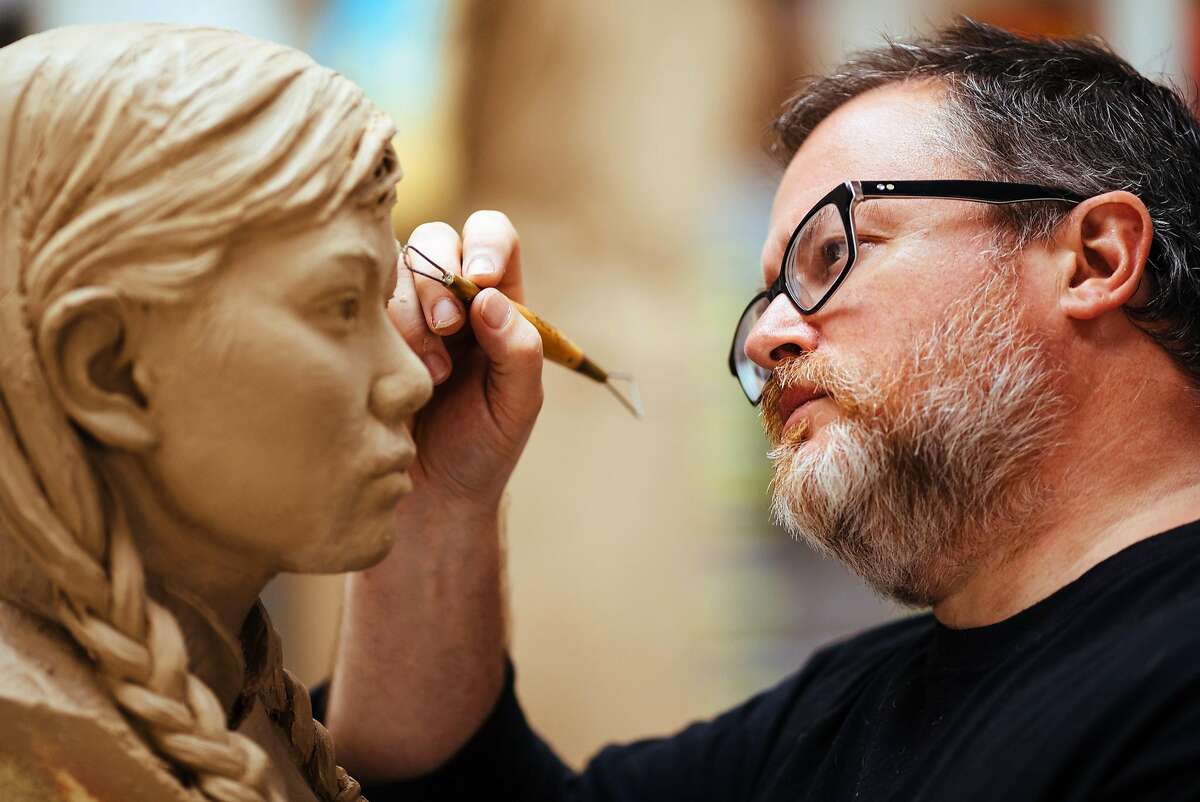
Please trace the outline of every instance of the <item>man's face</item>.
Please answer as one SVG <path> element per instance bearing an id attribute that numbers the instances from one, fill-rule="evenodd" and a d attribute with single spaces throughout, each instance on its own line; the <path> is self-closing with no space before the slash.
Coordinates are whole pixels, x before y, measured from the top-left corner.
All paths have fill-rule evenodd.
<path id="1" fill-rule="evenodd" d="M 387 319 L 384 304 L 395 286 L 397 247 L 387 218 L 374 210 L 350 207 L 319 226 L 253 233 L 234 246 L 211 282 L 186 306 L 151 309 L 139 362 L 145 366 L 147 406 L 159 432 L 159 443 L 145 458 L 145 468 L 172 510 L 231 550 L 284 571 L 338 571 L 359 568 L 383 557 L 394 540 L 394 503 L 411 486 L 406 470 L 415 453 L 404 423 L 431 394 L 430 376 Z"/>
<path id="2" fill-rule="evenodd" d="M 884 199 L 864 202 L 855 209 L 860 255 L 844 284 L 820 312 L 802 318 L 784 295 L 776 298 L 747 339 L 746 353 L 776 374 L 764 391 L 762 413 L 775 464 L 773 487 L 775 516 L 795 534 L 843 560 L 880 592 L 908 603 L 931 604 L 948 594 L 982 561 L 1019 546 L 1013 535 L 1041 496 L 1036 472 L 1054 440 L 1063 405 L 1057 374 L 1036 330 L 1023 314 L 1019 263 L 1001 256 L 983 206 L 954 200 Z M 846 104 L 819 125 L 791 161 L 777 194 L 763 260 L 765 281 L 774 281 L 785 244 L 796 223 L 828 190 L 845 179 L 889 180 L 973 177 L 956 168 L 939 143 L 941 94 L 930 86 L 900 85 L 873 90 Z"/>

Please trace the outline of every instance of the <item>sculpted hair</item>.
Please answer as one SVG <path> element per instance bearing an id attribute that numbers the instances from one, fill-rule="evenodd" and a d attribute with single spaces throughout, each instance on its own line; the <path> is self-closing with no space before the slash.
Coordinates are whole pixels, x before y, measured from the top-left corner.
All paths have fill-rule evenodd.
<path id="1" fill-rule="evenodd" d="M 947 89 L 944 136 L 947 151 L 981 179 L 1025 182 L 1062 187 L 1085 197 L 1122 189 L 1140 196 L 1154 221 L 1154 239 L 1147 269 L 1149 300 L 1125 312 L 1159 343 L 1194 380 L 1200 384 L 1200 197 L 1200 126 L 1182 96 L 1172 88 L 1149 80 L 1098 40 L 1026 38 L 964 18 L 929 37 L 891 42 L 884 47 L 859 53 L 827 75 L 810 80 L 787 102 L 774 125 L 774 153 L 786 163 L 820 122 L 842 104 L 870 89 L 903 81 L 934 80 Z M 1070 209 L 1058 204 L 1021 204 L 994 210 L 1015 248 L 1049 235 Z"/>
<path id="2" fill-rule="evenodd" d="M 323 220 L 348 203 L 373 204 L 386 215 L 400 174 L 390 144 L 392 125 L 353 84 L 296 51 L 226 31 L 140 24 L 67 28 L 33 36 L 0 50 L 0 227 L 0 338 L 0 525 L 5 539 L 20 545 L 47 587 L 36 605 L 59 621 L 88 653 L 117 704 L 155 751 L 210 800 L 256 802 L 279 797 L 267 778 L 268 757 L 255 742 L 230 730 L 216 695 L 189 671 L 185 641 L 173 614 L 147 594 L 146 578 L 128 526 L 88 459 L 88 446 L 55 400 L 39 355 L 39 330 L 48 313 L 66 294 L 101 286 L 134 305 L 180 302 L 221 268 L 229 244 L 248 231 L 293 220 Z M 319 798 L 345 802 L 359 797 L 358 785 L 335 765 L 329 735 L 311 719 L 305 689 L 281 668 L 277 642 L 265 621 L 257 623 L 246 649 L 265 666 L 255 689 L 271 717 L 288 732 L 299 764 Z"/>

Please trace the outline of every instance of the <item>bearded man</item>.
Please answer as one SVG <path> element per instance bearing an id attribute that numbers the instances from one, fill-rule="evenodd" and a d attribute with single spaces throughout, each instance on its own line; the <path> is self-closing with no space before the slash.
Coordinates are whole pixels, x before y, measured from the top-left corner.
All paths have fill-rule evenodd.
<path id="1" fill-rule="evenodd" d="M 502 296 L 521 292 L 514 233 L 502 215 L 476 214 L 460 237 L 446 225 L 424 226 L 413 235 L 419 247 L 489 287 L 468 313 L 481 350 L 450 364 L 437 336 L 465 326 L 464 315 L 439 288 L 402 282 L 393 317 L 441 385 L 415 425 L 422 459 L 415 497 L 401 512 L 404 530 L 428 533 L 418 556 L 410 548 L 352 582 L 327 717 L 348 770 L 375 783 L 372 800 L 480 799 L 648 802 L 894 800 L 1190 800 L 1200 796 L 1200 358 L 1200 127 L 1185 103 L 1095 42 L 1028 40 L 966 20 L 927 39 L 867 52 L 802 89 L 775 124 L 785 164 L 762 257 L 766 286 L 739 319 L 729 365 L 751 402 L 759 405 L 772 444 L 774 511 L 797 536 L 846 562 L 880 593 L 930 610 L 819 651 L 797 674 L 723 715 L 668 737 L 604 749 L 578 774 L 565 767 L 524 721 L 505 659 L 498 533 L 501 490 L 540 405 L 538 337 Z M 451 411 L 481 422 L 469 434 L 450 427 Z"/>

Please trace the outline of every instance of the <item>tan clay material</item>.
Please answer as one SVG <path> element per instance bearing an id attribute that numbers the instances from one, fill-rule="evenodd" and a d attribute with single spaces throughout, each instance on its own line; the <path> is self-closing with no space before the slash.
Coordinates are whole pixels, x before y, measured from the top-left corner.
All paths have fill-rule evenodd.
<path id="1" fill-rule="evenodd" d="M 295 51 L 230 32 L 139 24 L 69 28 L 37 35 L 0 50 L 0 339 L 0 722 L 0 798 L 6 800 L 246 802 L 359 799 L 358 785 L 336 766 L 330 738 L 311 718 L 305 690 L 281 667 L 281 648 L 256 598 L 267 581 L 280 571 L 331 572 L 360 569 L 381 559 L 393 544 L 392 508 L 410 484 L 405 471 L 415 455 L 403 423 L 430 396 L 429 376 L 386 319 L 397 254 L 388 216 L 400 170 L 391 147 L 392 125 L 354 85 Z"/>

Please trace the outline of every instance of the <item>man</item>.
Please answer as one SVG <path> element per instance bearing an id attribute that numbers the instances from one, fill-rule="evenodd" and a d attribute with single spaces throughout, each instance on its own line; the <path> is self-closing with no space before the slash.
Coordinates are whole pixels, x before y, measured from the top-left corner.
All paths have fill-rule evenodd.
<path id="1" fill-rule="evenodd" d="M 393 316 L 442 386 L 415 425 L 422 460 L 415 500 L 399 512 L 404 541 L 384 565 L 353 579 L 327 716 L 347 768 L 374 786 L 371 799 L 654 800 L 1179 800 L 1200 798 L 1200 528 L 1200 315 L 1200 127 L 1183 102 L 1095 43 L 1022 39 L 966 20 L 930 38 L 870 51 L 804 88 L 776 123 L 785 169 L 762 258 L 766 289 L 739 321 L 730 366 L 761 412 L 773 447 L 775 512 L 797 535 L 845 561 L 880 593 L 931 610 L 823 649 L 795 675 L 730 712 L 671 737 L 604 749 L 579 774 L 566 769 L 524 721 L 505 667 L 498 533 L 501 491 L 540 404 L 537 338 L 497 291 L 488 290 L 469 311 L 480 349 L 456 355 L 452 374 L 439 336 L 460 329 L 464 316 L 434 285 L 401 282 Z M 512 296 L 521 290 L 516 236 L 503 218 L 488 212 L 469 219 L 461 241 L 446 225 L 420 227 L 413 240 L 444 263 Z M 450 425 L 466 419 L 479 422 L 468 435 Z"/>

